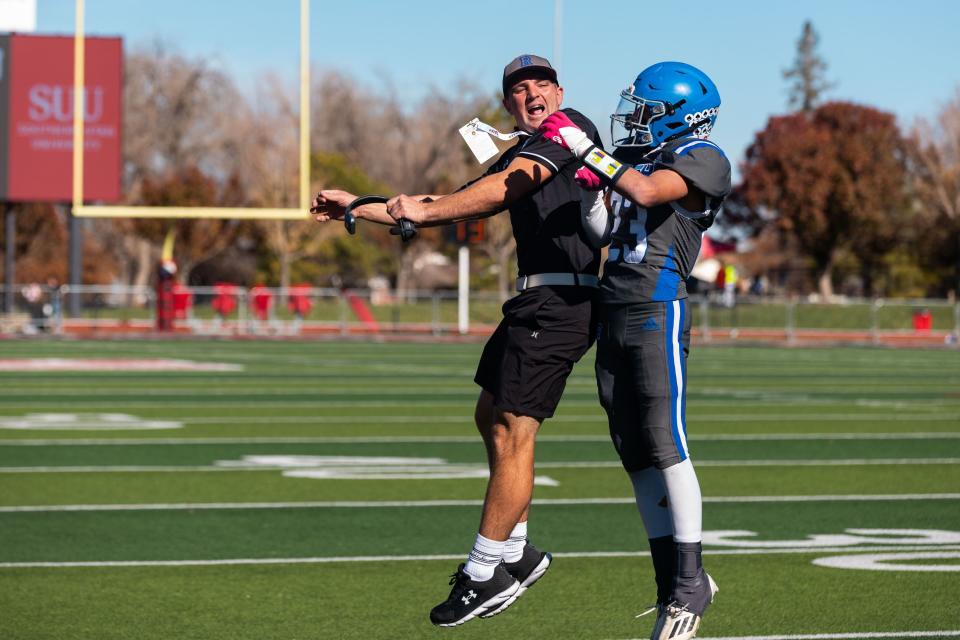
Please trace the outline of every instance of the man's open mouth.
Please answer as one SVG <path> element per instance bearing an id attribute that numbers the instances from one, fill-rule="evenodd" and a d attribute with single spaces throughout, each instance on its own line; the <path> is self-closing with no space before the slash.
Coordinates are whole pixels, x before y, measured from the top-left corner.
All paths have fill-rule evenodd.
<path id="1" fill-rule="evenodd" d="M 527 113 L 532 116 L 537 116 L 545 114 L 545 105 L 537 105 L 533 105 L 527 108 Z"/>

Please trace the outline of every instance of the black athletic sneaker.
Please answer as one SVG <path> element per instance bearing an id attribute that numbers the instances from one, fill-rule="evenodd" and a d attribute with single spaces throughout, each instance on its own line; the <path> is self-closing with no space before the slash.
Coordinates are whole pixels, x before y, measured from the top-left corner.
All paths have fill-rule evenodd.
<path id="1" fill-rule="evenodd" d="M 496 566 L 492 579 L 481 582 L 475 581 L 463 571 L 464 564 L 460 564 L 456 572 L 452 574 L 450 583 L 453 587 L 447 600 L 433 608 L 430 614 L 431 621 L 434 625 L 447 627 L 459 625 L 490 610 L 501 610 L 515 599 L 521 584 L 508 573 L 502 563 Z"/>
<path id="2" fill-rule="evenodd" d="M 504 567 L 509 574 L 521 584 L 514 598 L 504 602 L 499 608 L 486 612 L 480 616 L 484 618 L 490 617 L 503 611 L 544 575 L 553 560 L 551 554 L 539 550 L 527 541 L 524 547 L 521 559 L 513 563 L 503 563 Z"/>

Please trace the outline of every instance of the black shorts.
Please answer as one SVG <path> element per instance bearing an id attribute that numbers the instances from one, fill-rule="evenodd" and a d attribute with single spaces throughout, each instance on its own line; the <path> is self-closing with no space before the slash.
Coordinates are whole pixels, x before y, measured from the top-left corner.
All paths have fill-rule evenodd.
<path id="1" fill-rule="evenodd" d="M 662 470 L 684 460 L 689 456 L 686 440 L 685 402 L 686 396 L 686 359 L 689 351 L 691 319 L 687 299 L 666 302 L 654 302 L 624 305 L 598 305 L 599 326 L 597 340 L 596 373 L 601 402 L 608 416 L 610 434 L 626 471 L 638 471 L 653 465 Z"/>
<path id="2" fill-rule="evenodd" d="M 503 319 L 485 346 L 475 378 L 476 383 L 493 395 L 495 404 L 501 410 L 542 420 L 553 415 L 565 387 L 565 382 L 573 367 L 592 344 L 592 309 L 597 289 L 587 287 L 563 286 L 541 286 L 527 289 L 503 305 Z"/>

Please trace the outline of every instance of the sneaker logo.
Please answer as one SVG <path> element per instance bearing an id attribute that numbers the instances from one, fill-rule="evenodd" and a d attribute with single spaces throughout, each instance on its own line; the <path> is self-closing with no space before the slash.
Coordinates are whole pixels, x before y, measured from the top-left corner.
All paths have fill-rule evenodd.
<path id="1" fill-rule="evenodd" d="M 469 605 L 471 600 L 477 597 L 477 595 L 471 588 L 467 594 L 461 598 L 465 605 Z"/>
<path id="2" fill-rule="evenodd" d="M 674 625 L 668 638 L 673 638 L 684 632 L 694 631 L 694 624 L 698 617 L 692 614 L 688 614 L 684 617 L 681 617 Z"/>
<path id="3" fill-rule="evenodd" d="M 536 330 L 531 333 L 531 337 L 535 339 L 539 338 L 540 330 Z"/>
<path id="4" fill-rule="evenodd" d="M 641 330 L 646 331 L 657 331 L 660 327 L 655 318 L 651 317 L 646 320 L 641 326 Z"/>

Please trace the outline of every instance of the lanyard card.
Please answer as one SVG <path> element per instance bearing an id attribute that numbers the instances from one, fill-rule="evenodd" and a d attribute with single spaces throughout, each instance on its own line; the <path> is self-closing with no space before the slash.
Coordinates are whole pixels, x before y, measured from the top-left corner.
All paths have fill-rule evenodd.
<path id="1" fill-rule="evenodd" d="M 482 164 L 499 153 L 498 149 L 491 139 L 488 133 L 479 131 L 477 125 L 481 123 L 478 118 L 475 118 L 459 129 L 459 132 L 480 164 Z"/>

